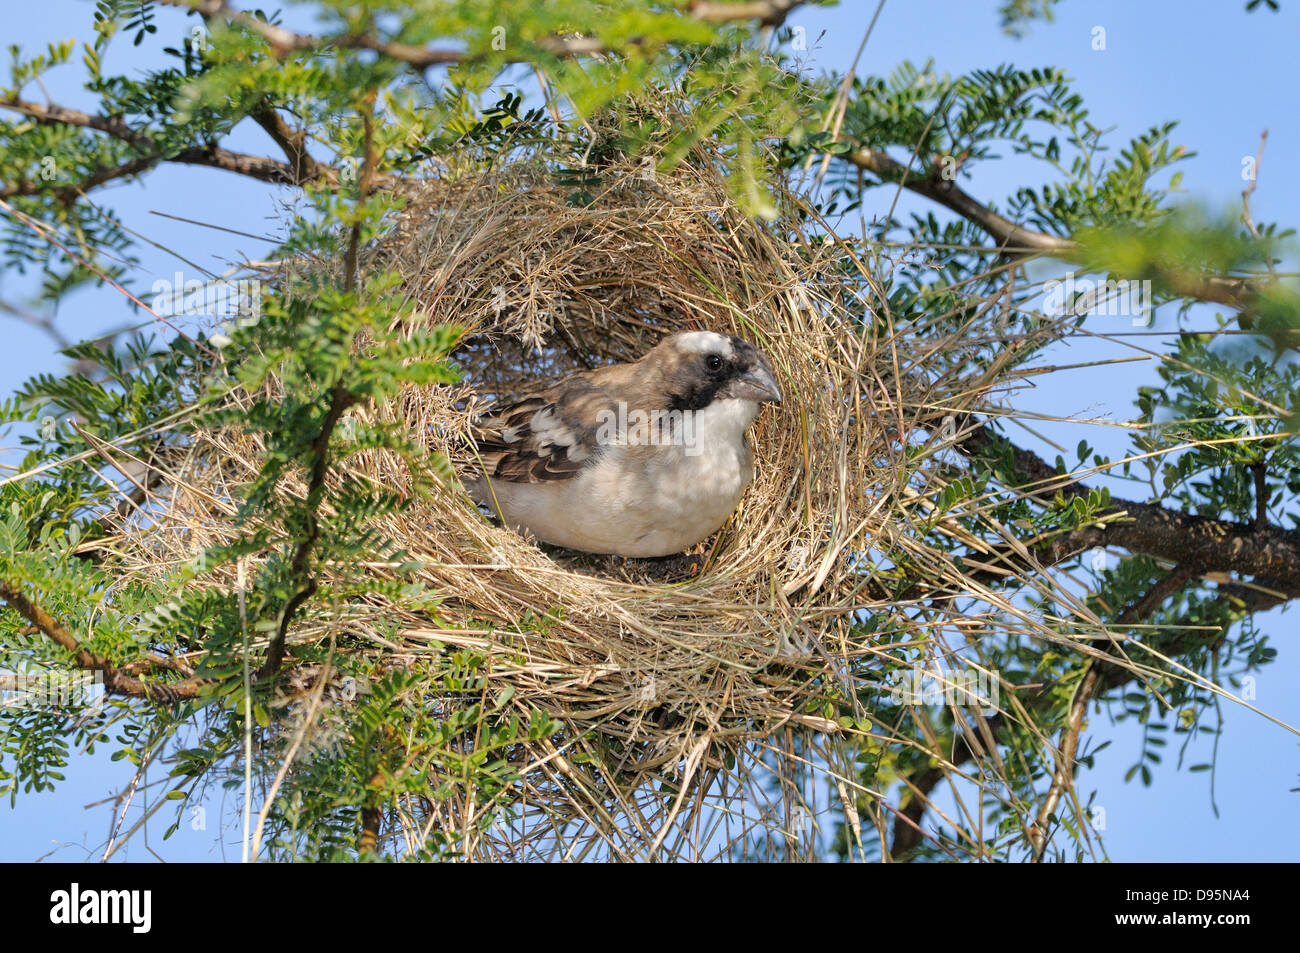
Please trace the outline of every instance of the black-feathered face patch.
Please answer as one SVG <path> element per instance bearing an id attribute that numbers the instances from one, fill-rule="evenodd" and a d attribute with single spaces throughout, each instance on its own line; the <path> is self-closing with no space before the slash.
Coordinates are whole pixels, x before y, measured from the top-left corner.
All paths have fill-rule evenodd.
<path id="1" fill-rule="evenodd" d="M 665 373 L 670 411 L 699 411 L 711 404 L 717 393 L 730 379 L 734 370 L 733 346 L 729 337 L 709 332 L 696 332 L 683 335 L 674 340 Z"/>
<path id="2" fill-rule="evenodd" d="M 665 374 L 670 410 L 703 410 L 719 397 L 738 396 L 731 393 L 737 383 L 753 376 L 756 371 L 770 368 L 764 355 L 757 348 L 737 337 L 709 332 L 690 332 L 671 340 L 672 350 L 670 365 Z"/>

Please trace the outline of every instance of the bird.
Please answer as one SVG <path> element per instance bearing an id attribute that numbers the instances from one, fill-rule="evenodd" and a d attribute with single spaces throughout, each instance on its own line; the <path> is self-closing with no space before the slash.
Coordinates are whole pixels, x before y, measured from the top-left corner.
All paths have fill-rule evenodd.
<path id="1" fill-rule="evenodd" d="M 462 480 L 472 499 L 488 508 L 506 525 L 543 542 L 583 552 L 635 558 L 656 558 L 680 553 L 715 533 L 735 510 L 755 471 L 747 431 L 765 403 L 779 404 L 783 398 L 768 356 L 740 337 L 708 331 L 684 331 L 667 336 L 638 360 L 579 372 L 474 418 L 468 430 L 473 453 Z"/>

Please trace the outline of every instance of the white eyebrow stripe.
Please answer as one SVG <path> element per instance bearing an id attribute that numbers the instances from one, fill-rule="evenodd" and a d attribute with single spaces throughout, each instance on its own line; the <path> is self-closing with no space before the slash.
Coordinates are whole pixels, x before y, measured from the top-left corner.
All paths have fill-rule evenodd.
<path id="1" fill-rule="evenodd" d="M 680 349 L 691 352 L 700 353 L 718 353 L 729 358 L 734 356 L 731 341 L 724 335 L 709 331 L 696 331 L 686 333 L 679 338 L 677 344 Z"/>

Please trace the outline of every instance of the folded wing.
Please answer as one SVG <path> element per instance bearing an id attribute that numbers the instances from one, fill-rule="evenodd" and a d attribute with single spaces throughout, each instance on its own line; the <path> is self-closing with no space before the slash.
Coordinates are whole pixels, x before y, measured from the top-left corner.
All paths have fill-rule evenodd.
<path id="1" fill-rule="evenodd" d="M 579 376 L 562 382 L 549 390 L 488 412 L 472 422 L 470 434 L 481 462 L 475 466 L 492 479 L 512 483 L 536 483 L 572 478 L 598 460 L 601 449 L 597 437 L 603 418 L 602 411 L 613 411 L 614 402 L 604 389 Z"/>

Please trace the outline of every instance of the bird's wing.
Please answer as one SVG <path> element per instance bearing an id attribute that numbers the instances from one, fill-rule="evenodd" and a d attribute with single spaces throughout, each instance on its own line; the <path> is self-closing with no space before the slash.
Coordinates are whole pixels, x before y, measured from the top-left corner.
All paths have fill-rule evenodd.
<path id="1" fill-rule="evenodd" d="M 615 402 L 606 391 L 588 378 L 579 375 L 538 394 L 486 413 L 472 423 L 470 433 L 478 455 L 477 466 L 492 479 L 514 483 L 534 483 L 572 478 L 596 461 L 601 449 L 597 439 L 605 410 L 613 411 Z"/>

